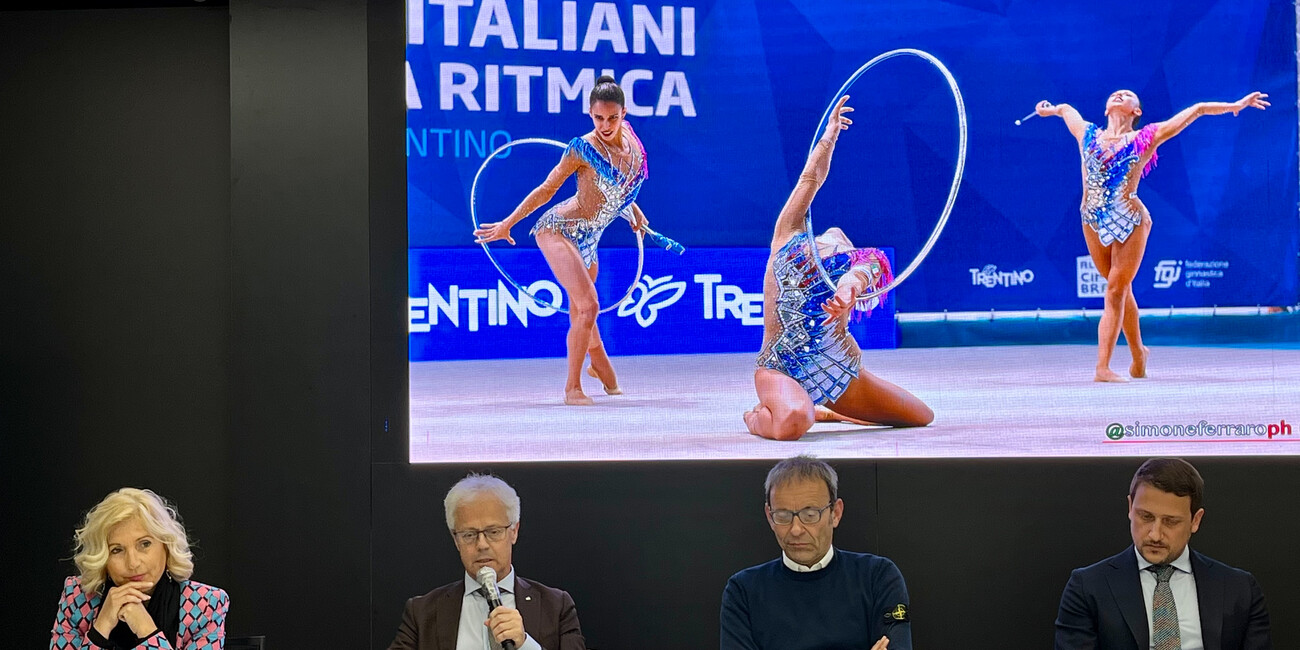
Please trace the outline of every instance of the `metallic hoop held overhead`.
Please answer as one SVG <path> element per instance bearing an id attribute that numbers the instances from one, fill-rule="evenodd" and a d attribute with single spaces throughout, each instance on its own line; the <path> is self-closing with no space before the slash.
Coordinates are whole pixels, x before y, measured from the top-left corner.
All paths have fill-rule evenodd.
<path id="1" fill-rule="evenodd" d="M 918 57 L 932 64 L 946 78 L 957 109 L 959 136 L 958 157 L 952 182 L 944 208 L 938 221 L 928 240 L 908 266 L 883 288 L 860 295 L 857 301 L 863 301 L 885 294 L 898 286 L 919 267 L 936 242 L 947 222 L 954 204 L 963 175 L 967 146 L 967 124 L 963 98 L 952 74 L 938 59 L 926 52 L 916 49 L 904 48 L 889 51 L 874 57 L 861 67 L 844 83 L 831 101 L 821 119 L 810 148 L 810 153 L 815 148 L 836 104 L 865 72 L 884 60 L 898 56 L 909 55 Z M 806 214 L 805 228 L 808 233 L 811 250 L 810 256 L 823 280 L 831 287 L 835 286 L 816 251 L 810 206 Z"/>
<path id="2" fill-rule="evenodd" d="M 475 175 L 471 188 L 470 214 L 475 230 L 481 226 L 477 215 L 477 188 L 481 176 L 491 161 L 511 147 L 520 144 L 545 144 L 566 150 L 567 144 L 558 141 L 544 138 L 523 138 L 505 143 L 486 157 Z M 499 263 L 486 243 L 481 243 L 482 247 L 489 259 L 502 277 L 523 294 L 540 306 L 544 306 L 568 314 L 568 309 L 547 301 L 543 301 L 518 283 Z M 637 230 L 636 235 L 638 254 L 637 269 L 632 282 L 621 299 L 611 305 L 601 308 L 598 313 L 602 314 L 615 309 L 629 299 L 634 291 L 641 276 L 644 260 L 643 234 Z"/>

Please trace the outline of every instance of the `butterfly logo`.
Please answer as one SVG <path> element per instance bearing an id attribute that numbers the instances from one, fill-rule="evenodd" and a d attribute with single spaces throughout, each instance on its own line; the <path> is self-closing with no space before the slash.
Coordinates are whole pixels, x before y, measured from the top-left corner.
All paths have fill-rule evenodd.
<path id="1" fill-rule="evenodd" d="M 656 321 L 659 311 L 678 302 L 686 291 L 687 286 L 684 281 L 670 282 L 673 276 L 669 275 L 657 279 L 645 274 L 637 283 L 629 297 L 618 307 L 617 316 L 624 317 L 634 314 L 639 326 L 648 327 Z"/>

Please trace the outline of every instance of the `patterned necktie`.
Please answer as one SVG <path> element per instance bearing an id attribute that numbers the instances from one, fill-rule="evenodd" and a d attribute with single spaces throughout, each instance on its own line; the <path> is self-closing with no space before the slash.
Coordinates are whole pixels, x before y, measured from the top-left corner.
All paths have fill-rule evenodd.
<path id="1" fill-rule="evenodd" d="M 502 646 L 496 641 L 490 627 L 484 626 L 484 650 L 502 650 Z M 483 598 L 485 604 L 490 614 L 491 606 L 487 601 L 487 588 L 480 587 L 475 593 Z"/>
<path id="2" fill-rule="evenodd" d="M 1152 647 L 1156 650 L 1181 650 L 1180 629 L 1176 606 L 1170 585 L 1170 579 L 1176 569 L 1170 565 L 1153 565 L 1147 568 L 1156 574 L 1157 583 L 1152 601 L 1153 612 L 1152 621 Z"/>

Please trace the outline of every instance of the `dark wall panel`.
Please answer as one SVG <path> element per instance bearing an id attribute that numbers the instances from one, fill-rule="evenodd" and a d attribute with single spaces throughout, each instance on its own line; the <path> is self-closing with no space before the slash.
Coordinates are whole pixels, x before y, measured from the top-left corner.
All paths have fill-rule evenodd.
<path id="1" fill-rule="evenodd" d="M 369 348 L 367 62 L 366 2 L 341 0 L 330 2 L 231 2 L 230 10 L 232 330 L 230 446 L 235 472 L 231 498 L 232 564 L 232 631 L 266 635 L 272 648 L 357 648 L 368 643 L 367 625 L 359 613 L 368 611 L 369 531 Z"/>
<path id="2" fill-rule="evenodd" d="M 405 37 L 405 16 L 403 3 L 387 0 L 368 3 L 367 29 L 369 41 L 368 60 L 369 198 L 370 217 L 371 385 L 370 427 L 373 461 L 378 462 L 397 462 L 407 460 L 409 400 L 407 362 L 407 227 L 405 134 L 406 120 L 404 85 Z"/>
<path id="3" fill-rule="evenodd" d="M 0 473 L 3 477 L 4 556 L 10 559 L 1 610 L 13 647 L 44 647 L 63 576 L 74 572 L 70 558 L 72 532 L 84 512 L 112 489 L 128 485 L 152 488 L 175 501 L 198 545 L 196 579 L 223 584 L 230 574 L 226 513 L 230 482 L 226 421 L 229 392 L 225 367 L 230 315 L 228 41 L 225 9 L 189 8 L 0 13 L 0 187 Z"/>

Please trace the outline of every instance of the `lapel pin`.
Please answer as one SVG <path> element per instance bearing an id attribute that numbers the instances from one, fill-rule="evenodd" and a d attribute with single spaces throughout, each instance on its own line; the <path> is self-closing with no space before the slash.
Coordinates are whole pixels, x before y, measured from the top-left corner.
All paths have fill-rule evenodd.
<path id="1" fill-rule="evenodd" d="M 525 601 L 529 601 L 531 600 L 531 596 L 525 596 Z"/>

